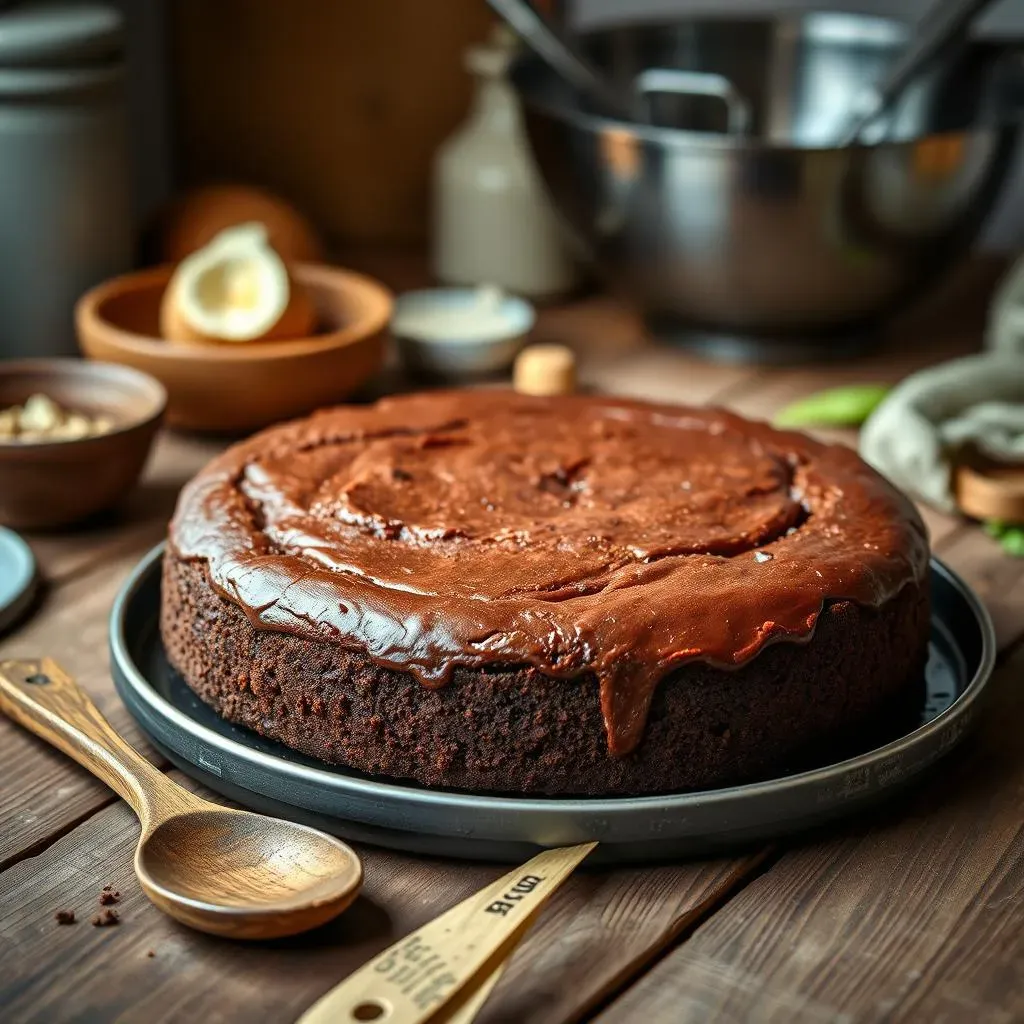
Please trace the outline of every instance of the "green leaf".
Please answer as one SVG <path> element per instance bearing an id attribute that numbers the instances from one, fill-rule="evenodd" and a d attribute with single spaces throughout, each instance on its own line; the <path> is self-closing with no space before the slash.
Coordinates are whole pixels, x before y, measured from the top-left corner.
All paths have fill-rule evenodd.
<path id="1" fill-rule="evenodd" d="M 1005 530 L 1000 538 L 1000 542 L 1004 550 L 1013 557 L 1024 557 L 1024 529 L 1017 527 L 1010 527 Z"/>
<path id="2" fill-rule="evenodd" d="M 995 519 L 984 521 L 983 527 L 986 533 L 993 538 L 1000 539 L 1006 532 L 1008 528 L 1008 524 L 1001 520 Z"/>
<path id="3" fill-rule="evenodd" d="M 775 425 L 781 427 L 835 426 L 860 426 L 881 402 L 891 388 L 884 385 L 854 385 L 822 391 L 798 400 L 783 408 L 774 419 Z"/>
<path id="4" fill-rule="evenodd" d="M 1024 557 L 1024 526 L 1007 523 L 1001 520 L 993 519 L 984 522 L 983 527 L 986 533 L 998 541 L 1006 553 L 1014 557 Z"/>

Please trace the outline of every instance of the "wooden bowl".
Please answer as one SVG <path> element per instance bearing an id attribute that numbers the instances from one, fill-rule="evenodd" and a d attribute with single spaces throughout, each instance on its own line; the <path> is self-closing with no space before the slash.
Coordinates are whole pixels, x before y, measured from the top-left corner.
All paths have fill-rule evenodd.
<path id="1" fill-rule="evenodd" d="M 159 379 L 168 391 L 168 424 L 189 430 L 231 432 L 249 431 L 342 400 L 380 368 L 385 353 L 385 332 L 391 313 L 392 295 L 384 286 L 367 277 L 326 265 L 296 264 L 295 278 L 309 290 L 322 326 L 321 333 L 302 339 L 242 344 L 184 345 L 161 340 L 158 327 L 160 300 L 173 271 L 167 266 L 116 277 L 85 294 L 76 307 L 79 346 L 88 357 L 133 366 Z"/>
<path id="2" fill-rule="evenodd" d="M 0 441 L 0 524 L 23 530 L 53 529 L 75 523 L 116 503 L 134 487 L 141 473 L 165 409 L 167 396 L 160 383 L 147 375 L 122 366 L 69 359 L 0 362 L 0 410 L 21 404 L 33 394 L 42 393 L 67 410 L 111 416 L 117 426 L 107 434 L 74 440 L 29 443 Z"/>

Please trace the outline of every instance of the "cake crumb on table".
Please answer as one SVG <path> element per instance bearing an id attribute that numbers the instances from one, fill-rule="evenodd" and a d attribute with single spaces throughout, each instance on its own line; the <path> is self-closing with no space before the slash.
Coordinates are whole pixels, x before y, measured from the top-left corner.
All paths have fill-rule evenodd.
<path id="1" fill-rule="evenodd" d="M 59 925 L 69 925 L 76 922 L 75 910 L 60 909 L 55 912 L 54 917 Z"/>
<path id="2" fill-rule="evenodd" d="M 116 925 L 120 923 L 120 917 L 117 911 L 112 909 L 106 909 L 92 918 L 92 923 L 94 927 L 102 927 Z"/>
<path id="3" fill-rule="evenodd" d="M 114 890 L 112 886 L 105 886 L 99 896 L 98 901 L 101 906 L 107 906 L 118 903 L 121 897 L 119 891 Z"/>

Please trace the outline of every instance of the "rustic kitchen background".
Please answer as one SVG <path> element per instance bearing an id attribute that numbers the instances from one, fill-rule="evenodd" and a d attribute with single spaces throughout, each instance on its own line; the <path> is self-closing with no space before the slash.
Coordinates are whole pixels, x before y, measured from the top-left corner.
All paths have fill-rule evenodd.
<path id="1" fill-rule="evenodd" d="M 432 273 L 432 185 L 439 148 L 466 119 L 481 77 L 503 75 L 509 51 L 473 45 L 496 38 L 485 0 L 0 0 L 0 678 L 14 721 L 0 713 L 0 1016 L 5 1024 L 92 1021 L 288 1023 L 385 949 L 500 876 L 492 848 L 599 838 L 609 864 L 572 877 L 511 957 L 479 1024 L 754 1022 L 1024 1020 L 1024 750 L 1024 258 L 1024 159 L 1016 110 L 990 121 L 973 117 L 974 78 L 949 76 L 917 108 L 941 113 L 889 145 L 792 145 L 788 134 L 716 142 L 627 122 L 591 131 L 600 144 L 527 149 L 504 122 L 499 173 L 457 177 L 451 205 L 477 232 L 465 276 Z M 852 447 L 916 501 L 931 541 L 932 663 L 906 687 L 924 705 L 873 724 L 894 741 L 803 775 L 601 807 L 477 802 L 475 793 L 420 793 L 394 781 L 378 790 L 289 756 L 217 715 L 170 667 L 157 619 L 177 631 L 194 650 L 232 661 L 229 702 L 257 692 L 253 637 L 226 649 L 220 612 L 205 619 L 161 597 L 161 562 L 181 490 L 241 435 L 333 405 L 427 388 L 499 382 L 538 399 L 496 398 L 539 411 L 520 435 L 501 422 L 495 473 L 485 457 L 480 507 L 504 516 L 503 493 L 530 515 L 523 473 L 571 527 L 588 446 L 565 429 L 546 463 L 505 453 L 546 417 L 625 398 L 697 407 L 700 421 L 726 427 L 751 454 L 723 467 L 683 439 L 608 461 L 640 530 L 652 514 L 657 577 L 673 555 L 672 530 L 711 574 L 732 518 L 771 509 L 767 537 L 840 507 L 857 542 L 890 502 L 867 505 L 794 463 L 805 442 L 702 411 L 708 406 Z M 68 680 L 77 680 L 115 732 L 153 761 L 142 776 L 175 808 L 170 781 L 328 827 L 357 844 L 366 889 L 340 920 L 296 940 L 231 944 L 184 928 L 147 899 L 133 868 L 139 829 L 128 805 L 16 722 L 52 736 L 61 715 L 99 726 Z M 286 497 L 295 484 L 328 539 L 350 506 L 345 474 L 315 452 L 305 482 L 283 456 L 322 428 L 305 426 L 249 443 L 236 484 L 189 488 L 244 536 L 218 491 L 257 511 L 264 479 L 293 477 L 270 502 L 287 549 L 333 565 Z M 482 180 L 526 181 L 524 153 L 549 175 L 562 213 L 576 213 L 608 284 L 530 292 L 482 268 L 481 252 L 534 270 L 564 243 L 542 230 L 545 200 L 489 191 L 491 221 L 464 200 Z M 545 0 L 548 14 L 582 30 L 624 21 L 817 8 L 917 17 L 927 0 Z M 459 451 L 442 436 L 408 444 L 423 458 L 425 484 L 388 456 L 359 458 L 357 484 L 440 521 L 473 486 L 433 499 Z M 237 878 L 217 852 L 146 829 L 170 879 L 232 887 L 231 926 L 239 921 Z M 922 643 L 923 552 L 915 518 L 894 503 L 882 562 L 915 569 L 914 634 Z M 772 700 L 762 729 L 679 728 L 744 761 L 794 725 Z M 837 76 L 796 93 L 827 120 L 852 113 L 864 54 L 854 45 Z M 728 593 L 762 595 L 768 544 L 749 528 L 736 544 L 741 574 L 706 613 L 729 622 Z M 323 724 L 327 693 L 345 722 L 349 676 L 331 660 L 292 714 Z M 387 562 L 414 575 L 429 564 L 370 507 L 356 522 L 371 549 L 378 522 Z M 1024 71 L 1024 0 L 1006 0 L 987 11 L 980 32 L 1014 42 Z M 714 30 L 729 82 L 764 68 L 731 24 Z M 830 663 L 827 678 L 794 677 L 812 716 L 828 706 L 845 666 Z M 785 128 L 799 120 L 778 61 L 760 79 Z M 548 726 L 513 707 L 500 732 L 542 739 Z M 620 820 L 625 844 L 666 863 L 612 867 Z M 775 565 L 798 581 L 824 575 L 795 548 Z M 574 126 L 587 116 L 575 99 L 553 115 L 532 103 L 530 117 Z M 200 826 L 188 835 L 218 837 L 258 869 L 240 832 Z M 469 1011 L 507 965 L 495 956 L 457 1012 Z M 240 205 L 208 203 L 211 182 L 249 183 Z M 202 515 L 184 530 L 216 550 L 226 529 Z M 653 463 L 665 501 L 647 502 L 638 470 Z M 686 519 L 717 521 L 706 556 Z M 516 531 L 526 581 L 541 560 Z M 782 833 L 850 813 L 851 819 L 794 838 Z M 873 566 L 868 542 L 834 564 Z M 104 779 L 108 765 L 89 744 L 78 756 Z M 421 614 L 400 630 L 426 651 Z M 659 430 L 694 420 L 651 409 Z M 209 904 L 192 898 L 176 905 L 184 921 Z M 792 22 L 781 18 L 785 55 L 796 53 Z M 865 34 L 886 49 L 894 36 L 874 23 Z M 841 18 L 839 49 L 863 39 Z M 283 681 L 259 669 L 277 708 Z M 377 417 L 365 407 L 316 424 Z M 703 608 L 665 600 L 680 621 Z M 498 735 L 486 716 L 463 729 Z M 454 763 L 447 740 L 432 764 Z M 863 703 L 857 686 L 837 714 Z"/>
<path id="2" fill-rule="evenodd" d="M 174 0 L 136 4 L 122 0 L 130 36 L 128 57 L 133 83 L 141 202 L 149 208 L 171 188 L 224 178 L 254 181 L 283 193 L 305 209 L 330 238 L 347 242 L 414 243 L 426 240 L 431 162 L 438 146 L 465 115 L 473 84 L 463 65 L 463 50 L 484 37 L 495 20 L 483 0 L 373 0 L 306 0 L 296 5 L 270 0 Z M 708 11 L 752 11 L 830 8 L 915 17 L 927 6 L 927 0 L 785 0 L 770 5 L 760 0 L 548 0 L 548 9 L 584 29 L 624 20 Z M 1005 196 L 990 219 L 983 245 L 1015 250 L 1024 238 L 1024 164 L 1020 157 Z M 1024 0 L 1004 0 L 985 14 L 979 31 L 990 36 L 1024 38 Z"/>

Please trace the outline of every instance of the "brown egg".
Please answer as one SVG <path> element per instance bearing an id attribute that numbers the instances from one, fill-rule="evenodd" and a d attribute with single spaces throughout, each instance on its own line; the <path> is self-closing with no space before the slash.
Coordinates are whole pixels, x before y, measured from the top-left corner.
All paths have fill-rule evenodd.
<path id="1" fill-rule="evenodd" d="M 176 263 L 207 244 L 223 230 L 247 222 L 258 221 L 266 226 L 271 244 L 286 262 L 323 262 L 323 250 L 315 229 L 307 218 L 287 201 L 265 190 L 250 186 L 226 184 L 202 187 L 188 192 L 173 203 L 161 218 L 156 240 L 157 256 L 161 261 Z"/>

